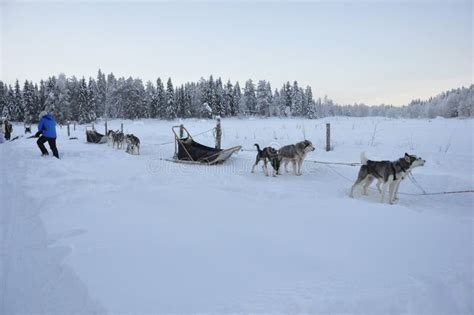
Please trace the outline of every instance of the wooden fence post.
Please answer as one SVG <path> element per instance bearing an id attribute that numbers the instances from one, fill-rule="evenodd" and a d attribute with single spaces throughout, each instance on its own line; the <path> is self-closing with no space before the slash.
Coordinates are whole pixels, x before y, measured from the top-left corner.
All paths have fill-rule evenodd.
<path id="1" fill-rule="evenodd" d="M 68 120 L 67 125 L 67 132 L 69 138 L 70 136 L 70 124 Z"/>
<path id="2" fill-rule="evenodd" d="M 121 133 L 123 133 L 123 123 L 121 123 Z"/>
<path id="3" fill-rule="evenodd" d="M 92 121 L 92 130 L 96 131 L 95 130 L 94 121 L 93 123 Z"/>
<path id="4" fill-rule="evenodd" d="M 330 139 L 330 125 L 328 122 L 326 125 L 326 151 L 330 151 L 331 150 Z"/>
<path id="5" fill-rule="evenodd" d="M 184 128 L 183 124 L 180 124 L 179 135 L 180 139 L 182 139 L 184 135 Z"/>
<path id="6" fill-rule="evenodd" d="M 215 143 L 216 141 L 215 148 L 217 149 L 221 149 L 221 139 L 222 135 L 221 122 L 220 117 L 217 118 L 216 129 L 216 134 Z"/>
<path id="7" fill-rule="evenodd" d="M 108 129 L 107 125 L 107 121 L 105 121 L 105 135 L 107 135 Z"/>
<path id="8" fill-rule="evenodd" d="M 73 126 L 74 132 L 76 129 L 76 123 L 75 121 Z"/>

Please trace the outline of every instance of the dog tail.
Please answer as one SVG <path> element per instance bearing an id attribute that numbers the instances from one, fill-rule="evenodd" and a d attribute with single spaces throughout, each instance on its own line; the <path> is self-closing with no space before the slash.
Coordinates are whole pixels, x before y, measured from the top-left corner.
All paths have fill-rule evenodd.
<path id="1" fill-rule="evenodd" d="M 360 156 L 360 160 L 362 165 L 366 165 L 368 160 L 368 159 L 365 154 L 365 152 L 362 152 Z"/>
<path id="2" fill-rule="evenodd" d="M 263 152 L 262 151 L 259 146 L 259 145 L 255 143 L 254 145 L 257 147 L 257 151 L 259 152 Z"/>

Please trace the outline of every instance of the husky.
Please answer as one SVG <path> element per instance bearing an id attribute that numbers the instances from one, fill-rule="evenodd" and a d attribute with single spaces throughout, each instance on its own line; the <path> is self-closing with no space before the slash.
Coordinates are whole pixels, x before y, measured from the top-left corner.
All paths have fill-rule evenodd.
<path id="1" fill-rule="evenodd" d="M 106 134 L 108 141 L 109 145 L 111 143 L 113 143 L 113 136 L 120 131 L 116 130 L 118 131 L 108 130 L 107 132 L 107 136 Z"/>
<path id="2" fill-rule="evenodd" d="M 133 155 L 136 149 L 137 155 L 139 155 L 140 146 L 140 142 L 139 138 L 132 134 L 127 134 L 125 137 L 125 141 L 127 144 L 126 152 Z"/>
<path id="3" fill-rule="evenodd" d="M 263 164 L 264 175 L 269 176 L 267 165 L 267 164 L 269 160 L 271 164 L 273 169 L 272 175 L 275 177 L 278 173 L 280 165 L 280 161 L 279 157 L 278 152 L 277 150 L 271 147 L 265 147 L 264 149 L 260 149 L 259 145 L 257 144 L 253 144 L 256 146 L 257 150 L 256 160 L 252 168 L 252 173 L 254 173 L 255 168 L 260 161 L 263 161 L 264 165 Z"/>
<path id="4" fill-rule="evenodd" d="M 112 145 L 113 149 L 116 145 L 117 147 L 117 149 L 122 149 L 125 138 L 123 133 L 118 131 L 113 131 L 108 133 L 108 137 L 111 137 L 112 139 Z"/>
<path id="5" fill-rule="evenodd" d="M 27 125 L 28 124 L 24 124 L 24 133 L 27 134 L 31 134 L 31 124 Z"/>
<path id="6" fill-rule="evenodd" d="M 280 162 L 284 164 L 285 172 L 288 172 L 287 166 L 290 161 L 292 162 L 294 175 L 302 175 L 301 171 L 303 162 L 309 152 L 314 151 L 315 149 L 310 140 L 305 140 L 292 145 L 283 146 L 279 149 L 278 153 L 280 160 Z"/>
<path id="7" fill-rule="evenodd" d="M 399 198 L 397 197 L 399 186 L 402 180 L 406 178 L 411 170 L 416 167 L 423 166 L 426 161 L 420 157 L 406 153 L 403 157 L 395 161 L 390 161 L 386 160 L 382 161 L 370 161 L 363 152 L 361 155 L 361 163 L 362 165 L 359 171 L 357 180 L 352 186 L 349 196 L 353 199 L 353 194 L 355 187 L 363 184 L 363 194 L 367 195 L 367 189 L 374 180 L 377 179 L 377 188 L 381 195 L 381 203 L 384 203 L 384 197 L 387 185 L 389 188 L 389 203 L 392 204 Z"/>

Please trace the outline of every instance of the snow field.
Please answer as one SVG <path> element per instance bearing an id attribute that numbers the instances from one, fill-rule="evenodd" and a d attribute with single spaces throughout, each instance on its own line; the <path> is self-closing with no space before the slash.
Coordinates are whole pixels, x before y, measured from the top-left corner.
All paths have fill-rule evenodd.
<path id="1" fill-rule="evenodd" d="M 473 189 L 473 120 L 401 120 L 381 118 L 351 118 L 337 117 L 320 120 L 284 119 L 223 119 L 222 148 L 240 145 L 245 149 L 221 166 L 183 165 L 162 160 L 173 156 L 173 144 L 159 145 L 173 140 L 170 127 L 180 123 L 154 120 L 124 121 L 124 132 L 137 134 L 142 144 L 140 156 L 132 156 L 107 145 L 85 144 L 84 125 L 71 134 L 79 140 L 67 140 L 66 128 L 59 129 L 58 146 L 62 160 L 40 157 L 33 139 L 22 138 L 0 145 L 2 169 L 2 219 L 2 310 L 5 314 L 26 313 L 197 313 L 250 313 L 366 313 L 467 314 L 473 312 L 473 195 L 423 196 L 401 195 L 397 205 L 380 204 L 377 192 L 362 197 L 359 190 L 351 200 L 347 194 L 357 174 L 357 167 L 304 163 L 302 176 L 284 174 L 275 178 L 264 176 L 260 168 L 250 174 L 255 155 L 253 144 L 280 146 L 308 138 L 317 147 L 307 160 L 342 162 L 358 162 L 362 150 L 372 159 L 397 159 L 406 152 L 416 154 L 428 160 L 425 166 L 414 171 L 417 180 L 428 192 Z M 192 135 L 214 127 L 213 120 L 184 120 Z M 324 152 L 326 122 L 331 123 L 333 151 Z M 211 133 L 195 137 L 198 142 L 213 146 L 213 137 Z M 410 181 L 403 181 L 400 192 L 419 193 Z M 111 121 L 108 128 L 120 129 L 120 121 Z"/>

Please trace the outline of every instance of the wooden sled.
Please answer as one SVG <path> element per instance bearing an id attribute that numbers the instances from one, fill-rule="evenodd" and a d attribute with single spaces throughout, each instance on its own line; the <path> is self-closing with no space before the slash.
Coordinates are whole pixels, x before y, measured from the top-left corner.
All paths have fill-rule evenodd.
<path id="1" fill-rule="evenodd" d="M 194 141 L 193 138 L 186 128 L 182 126 L 171 127 L 175 137 L 175 153 L 172 161 L 174 162 L 188 164 L 201 164 L 210 165 L 221 164 L 231 157 L 233 153 L 241 150 L 242 146 L 236 146 L 225 150 L 213 148 L 206 146 Z"/>

